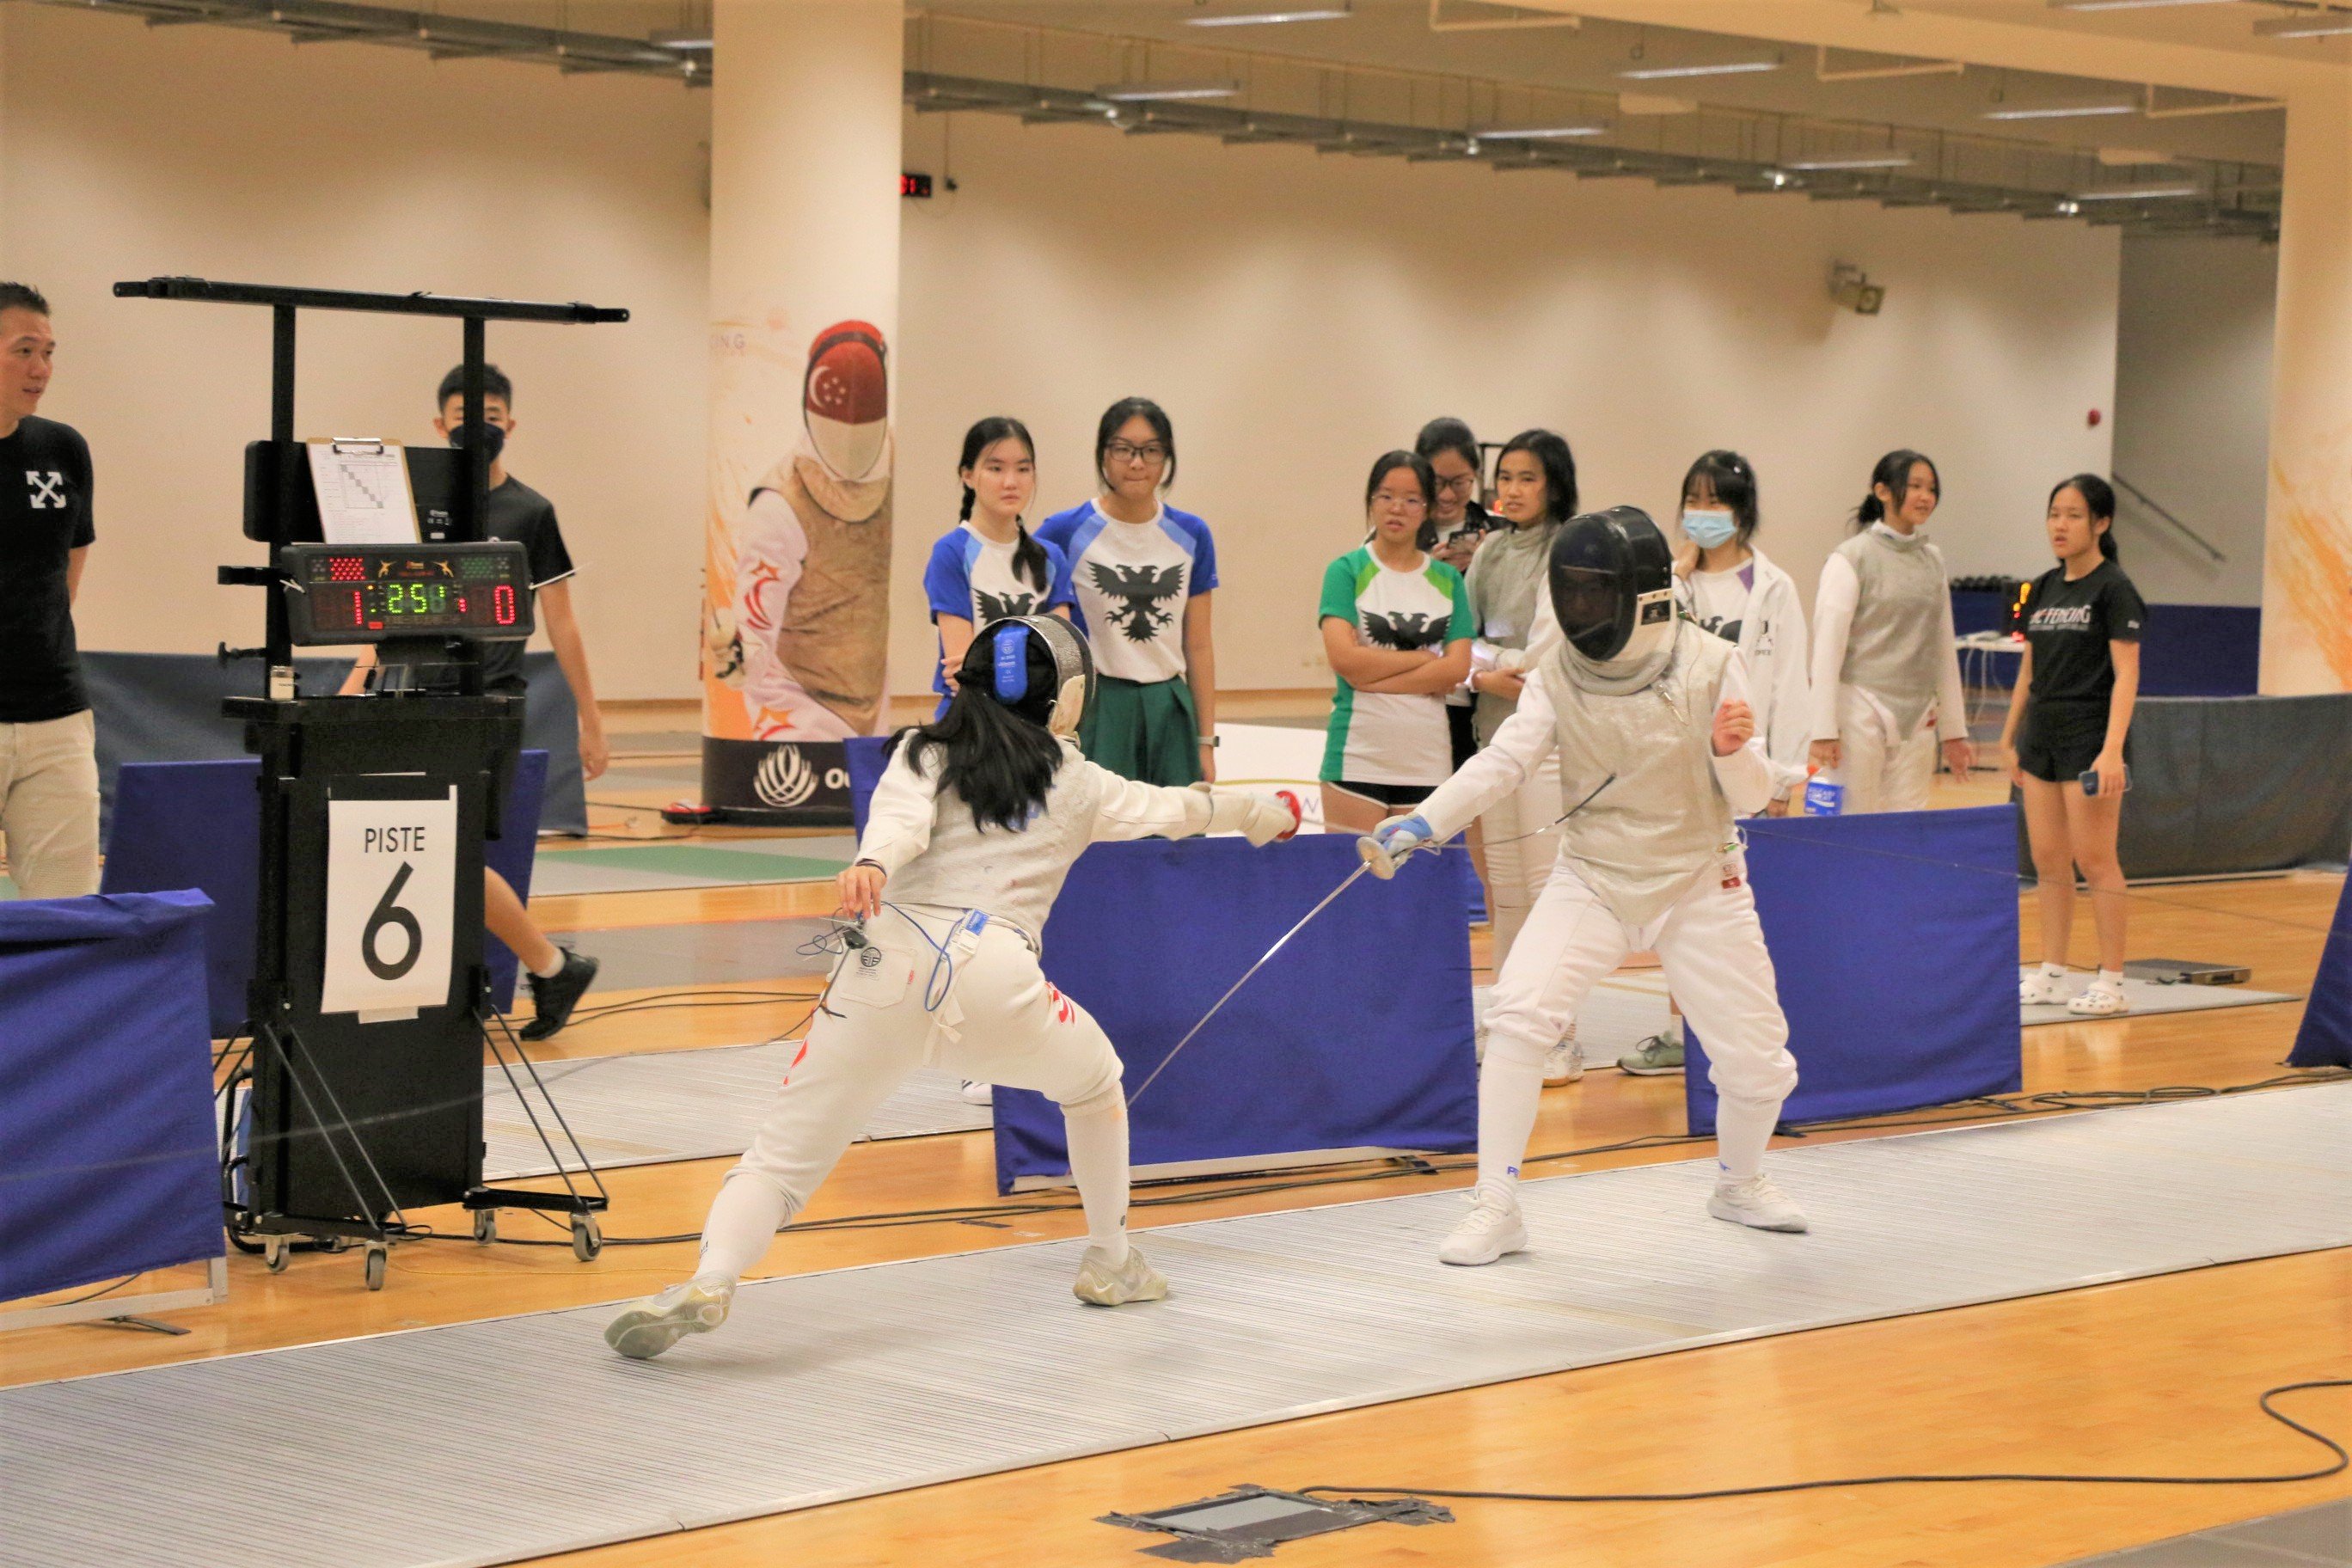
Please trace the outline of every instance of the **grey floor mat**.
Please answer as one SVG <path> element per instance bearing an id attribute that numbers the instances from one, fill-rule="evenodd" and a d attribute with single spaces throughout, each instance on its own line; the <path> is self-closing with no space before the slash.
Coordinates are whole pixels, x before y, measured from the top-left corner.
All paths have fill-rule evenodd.
<path id="1" fill-rule="evenodd" d="M 1433 1248 L 1463 1212 L 1462 1194 L 1435 1193 L 1170 1226 L 1141 1238 L 1173 1286 L 1166 1301 L 1102 1312 L 1069 1298 L 1080 1239 L 778 1279 L 742 1289 L 727 1329 L 652 1363 L 622 1362 L 600 1343 L 610 1306 L 581 1309 L 230 1357 L 0 1391 L 0 1531 L 13 1568 L 182 1568 L 267 1559 L 284 1568 L 398 1568 L 492 1563 L 1612 1361 L 2352 1244 L 2352 1086 L 2326 1086 L 1798 1149 L 1772 1156 L 1776 1177 L 1811 1213 L 1811 1235 L 1760 1234 L 1706 1217 L 1711 1159 L 1562 1176 L 1522 1188 L 1535 1247 L 1486 1268 L 1446 1268 Z M 257 1513 L 257 1463 L 271 1497 L 316 1504 Z M 1267 1485 L 1328 1479 L 1276 1471 Z M 1428 1483 L 1473 1479 L 1436 1468 Z"/>
<path id="2" fill-rule="evenodd" d="M 798 952 L 809 939 L 830 929 L 830 921 L 810 918 L 624 927 L 562 934 L 562 942 L 600 961 L 597 991 L 695 985 L 822 975 L 829 972 L 835 957 Z M 593 1008 L 599 999 L 593 990 L 582 1005 Z"/>
<path id="3" fill-rule="evenodd" d="M 540 1074 L 592 1163 L 602 1168 L 737 1155 L 747 1147 L 800 1047 L 796 1040 L 772 1044 L 569 1059 L 541 1064 Z M 992 1110 L 962 1101 L 960 1080 L 948 1073 L 920 1068 L 876 1110 L 859 1137 L 873 1141 L 991 1128 Z M 485 1068 L 485 1180 L 509 1180 L 551 1173 L 554 1168 L 502 1071 Z"/>
<path id="4" fill-rule="evenodd" d="M 2160 1014 L 2268 1005 L 2302 1000 L 2301 995 L 2257 990 L 2244 985 L 2163 984 L 2127 977 L 2121 984 L 2131 1011 L 2123 1016 L 2144 1016 Z M 2096 1022 L 2070 1013 L 2063 1004 L 2021 1006 L 2022 1022 L 2025 1026 Z M 2087 988 L 2092 977 L 2085 973 L 2070 976 L 2070 995 Z"/>

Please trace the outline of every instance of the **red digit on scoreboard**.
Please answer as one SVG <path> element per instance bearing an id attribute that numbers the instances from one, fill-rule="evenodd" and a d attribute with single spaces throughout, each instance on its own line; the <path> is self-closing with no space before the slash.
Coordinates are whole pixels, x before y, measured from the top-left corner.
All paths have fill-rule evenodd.
<path id="1" fill-rule="evenodd" d="M 352 595 L 353 609 L 352 626 L 356 627 L 365 625 L 362 590 L 354 589 Z"/>
<path id="2" fill-rule="evenodd" d="M 515 591 L 511 586 L 502 584 L 495 586 L 493 592 L 494 616 L 497 624 L 502 626 L 515 625 L 517 618 L 517 606 Z"/>

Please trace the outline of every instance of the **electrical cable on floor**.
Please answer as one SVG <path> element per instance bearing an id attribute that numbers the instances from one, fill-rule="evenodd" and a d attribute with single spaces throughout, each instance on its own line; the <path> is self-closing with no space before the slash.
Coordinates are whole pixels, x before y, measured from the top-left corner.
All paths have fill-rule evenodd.
<path id="1" fill-rule="evenodd" d="M 2279 1395 L 2315 1389 L 2352 1387 L 2352 1377 L 2289 1383 L 2265 1390 L 2257 1401 L 2262 1414 L 2330 1452 L 2333 1463 L 2305 1471 L 2232 1476 L 2107 1475 L 2018 1472 L 1885 1474 L 1675 1492 L 1578 1494 L 1435 1489 L 1420 1487 L 1318 1485 L 1291 1489 L 1302 1496 L 1328 1495 L 1349 1500 L 1401 1495 L 1426 1499 L 1560 1503 L 1682 1502 L 1878 1486 L 1999 1483 L 2157 1486 L 2226 1486 L 2288 1484 L 2330 1478 L 2352 1467 L 2352 1456 L 2336 1439 L 2279 1411 L 2273 1402 Z"/>

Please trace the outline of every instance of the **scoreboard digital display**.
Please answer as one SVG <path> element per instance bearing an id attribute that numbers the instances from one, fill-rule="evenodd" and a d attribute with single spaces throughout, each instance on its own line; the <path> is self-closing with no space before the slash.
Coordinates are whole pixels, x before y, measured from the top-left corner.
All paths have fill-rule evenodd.
<path id="1" fill-rule="evenodd" d="M 534 628 L 527 559 L 522 546 L 507 541 L 464 544 L 376 546 L 300 544 L 285 547 L 280 555 L 293 640 L 304 644 L 346 644 L 415 636 L 497 640 L 528 637 Z"/>

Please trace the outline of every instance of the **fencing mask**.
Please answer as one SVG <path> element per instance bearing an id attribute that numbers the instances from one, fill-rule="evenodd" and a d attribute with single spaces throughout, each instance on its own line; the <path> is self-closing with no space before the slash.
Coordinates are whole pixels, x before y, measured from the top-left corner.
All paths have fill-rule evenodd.
<path id="1" fill-rule="evenodd" d="M 990 695 L 1005 707 L 1059 735 L 1075 735 L 1083 714 L 1093 702 L 1096 688 L 1095 665 L 1086 637 L 1068 622 L 1053 616 L 1003 617 L 982 625 L 969 647 L 958 673 L 960 686 Z"/>
<path id="2" fill-rule="evenodd" d="M 1644 661 L 1664 651 L 1675 634 L 1672 552 L 1657 525 L 1640 509 L 1622 506 L 1573 518 L 1559 531 L 1549 552 L 1549 576 L 1554 611 L 1572 648 L 1595 662 Z"/>

